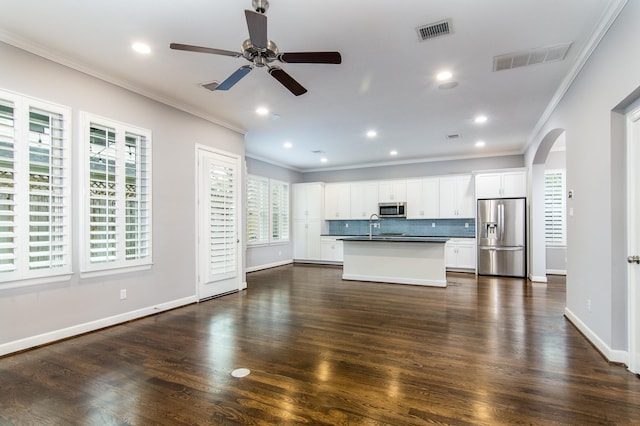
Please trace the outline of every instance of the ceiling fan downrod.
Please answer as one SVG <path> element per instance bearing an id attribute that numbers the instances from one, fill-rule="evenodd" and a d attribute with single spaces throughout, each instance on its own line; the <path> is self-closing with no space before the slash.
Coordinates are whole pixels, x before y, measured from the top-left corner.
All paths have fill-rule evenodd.
<path id="1" fill-rule="evenodd" d="M 269 6 L 269 2 L 266 0 L 252 0 L 252 5 L 255 11 L 259 13 L 263 14 L 267 11 Z"/>

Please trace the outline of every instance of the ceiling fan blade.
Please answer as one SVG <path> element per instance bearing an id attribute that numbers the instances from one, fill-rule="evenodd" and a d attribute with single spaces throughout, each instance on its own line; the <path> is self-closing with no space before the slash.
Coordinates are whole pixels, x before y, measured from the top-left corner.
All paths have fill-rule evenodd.
<path id="1" fill-rule="evenodd" d="M 300 96 L 308 91 L 302 86 L 288 74 L 283 70 L 277 67 L 270 67 L 268 71 L 270 75 L 271 75 L 290 91 L 296 96 Z"/>
<path id="2" fill-rule="evenodd" d="M 294 52 L 292 53 L 282 53 L 278 55 L 277 59 L 282 62 L 289 63 L 313 63 L 336 64 L 341 64 L 341 54 L 338 52 Z"/>
<path id="3" fill-rule="evenodd" d="M 248 65 L 244 65 L 237 70 L 215 88 L 215 90 L 228 90 L 232 87 L 252 70 L 252 66 Z"/>
<path id="4" fill-rule="evenodd" d="M 250 10 L 245 10 L 246 20 L 251 42 L 256 47 L 262 49 L 267 48 L 268 41 L 267 38 L 267 19 L 266 15 Z"/>
<path id="5" fill-rule="evenodd" d="M 238 57 L 242 56 L 242 53 L 225 50 L 211 48 L 198 46 L 175 43 L 170 43 L 170 49 L 205 53 L 223 55 L 227 56 Z"/>

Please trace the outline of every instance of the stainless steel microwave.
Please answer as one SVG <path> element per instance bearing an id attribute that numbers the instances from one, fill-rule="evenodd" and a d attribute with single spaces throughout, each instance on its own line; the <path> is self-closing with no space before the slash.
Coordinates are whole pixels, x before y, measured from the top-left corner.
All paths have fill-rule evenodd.
<path id="1" fill-rule="evenodd" d="M 381 217 L 406 217 L 406 207 L 404 202 L 398 202 L 394 203 L 379 203 L 379 210 L 378 215 Z"/>

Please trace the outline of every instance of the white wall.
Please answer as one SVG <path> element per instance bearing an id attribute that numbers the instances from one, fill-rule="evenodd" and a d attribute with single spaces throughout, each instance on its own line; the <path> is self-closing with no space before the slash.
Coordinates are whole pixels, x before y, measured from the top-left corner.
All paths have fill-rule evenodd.
<path id="1" fill-rule="evenodd" d="M 293 258 L 292 239 L 287 243 L 280 243 L 272 245 L 247 246 L 246 253 L 246 267 L 248 271 L 266 268 L 292 262 Z M 255 175 L 290 183 L 296 183 L 302 181 L 302 174 L 293 170 L 267 163 L 253 158 L 247 157 L 246 162 L 248 174 Z M 290 225 L 290 237 L 294 228 Z M 290 187 L 290 194 L 292 193 Z"/>
<path id="2" fill-rule="evenodd" d="M 567 189 L 574 190 L 574 198 L 568 201 L 568 208 L 573 208 L 574 215 L 568 218 L 567 283 L 566 314 L 581 330 L 611 361 L 623 361 L 627 345 L 626 269 L 625 199 L 624 139 L 620 130 L 620 120 L 612 112 L 640 86 L 640 57 L 636 43 L 640 38 L 640 1 L 630 1 L 594 52 L 526 153 L 526 163 L 530 165 L 543 138 L 554 129 L 566 129 Z"/>
<path id="3" fill-rule="evenodd" d="M 148 313 L 193 301 L 196 293 L 195 256 L 195 144 L 203 144 L 244 156 L 243 136 L 237 133 L 113 85 L 0 42 L 0 88 L 68 106 L 73 110 L 73 151 L 76 156 L 79 141 L 77 128 L 79 111 L 83 110 L 153 131 L 153 267 L 148 271 L 85 279 L 78 275 L 79 221 L 77 215 L 73 219 L 73 268 L 76 272 L 69 282 L 0 291 L 0 355 L 94 327 Z M 127 300 L 119 300 L 119 288 L 127 288 Z M 73 214 L 77 214 L 79 201 L 76 196 L 73 200 Z M 78 181 L 74 180 L 73 195 L 78 194 Z M 72 176 L 79 176 L 75 167 Z"/>

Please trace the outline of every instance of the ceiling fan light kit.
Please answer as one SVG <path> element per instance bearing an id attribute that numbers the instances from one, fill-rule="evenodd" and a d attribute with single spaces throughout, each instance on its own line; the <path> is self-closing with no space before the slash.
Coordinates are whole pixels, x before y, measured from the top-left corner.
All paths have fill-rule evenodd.
<path id="1" fill-rule="evenodd" d="M 304 94 L 308 91 L 298 82 L 281 68 L 270 64 L 275 61 L 286 63 L 341 64 L 341 56 L 339 52 L 330 51 L 322 52 L 279 52 L 276 44 L 267 38 L 267 18 L 265 14 L 269 6 L 269 2 L 265 0 L 253 0 L 252 5 L 255 10 L 244 10 L 249 34 L 249 38 L 242 43 L 241 52 L 177 43 L 170 43 L 170 49 L 235 57 L 242 57 L 251 63 L 251 65 L 244 65 L 212 89 L 207 88 L 214 91 L 230 89 L 256 67 L 260 68 L 267 67 L 270 75 L 296 96 Z"/>

